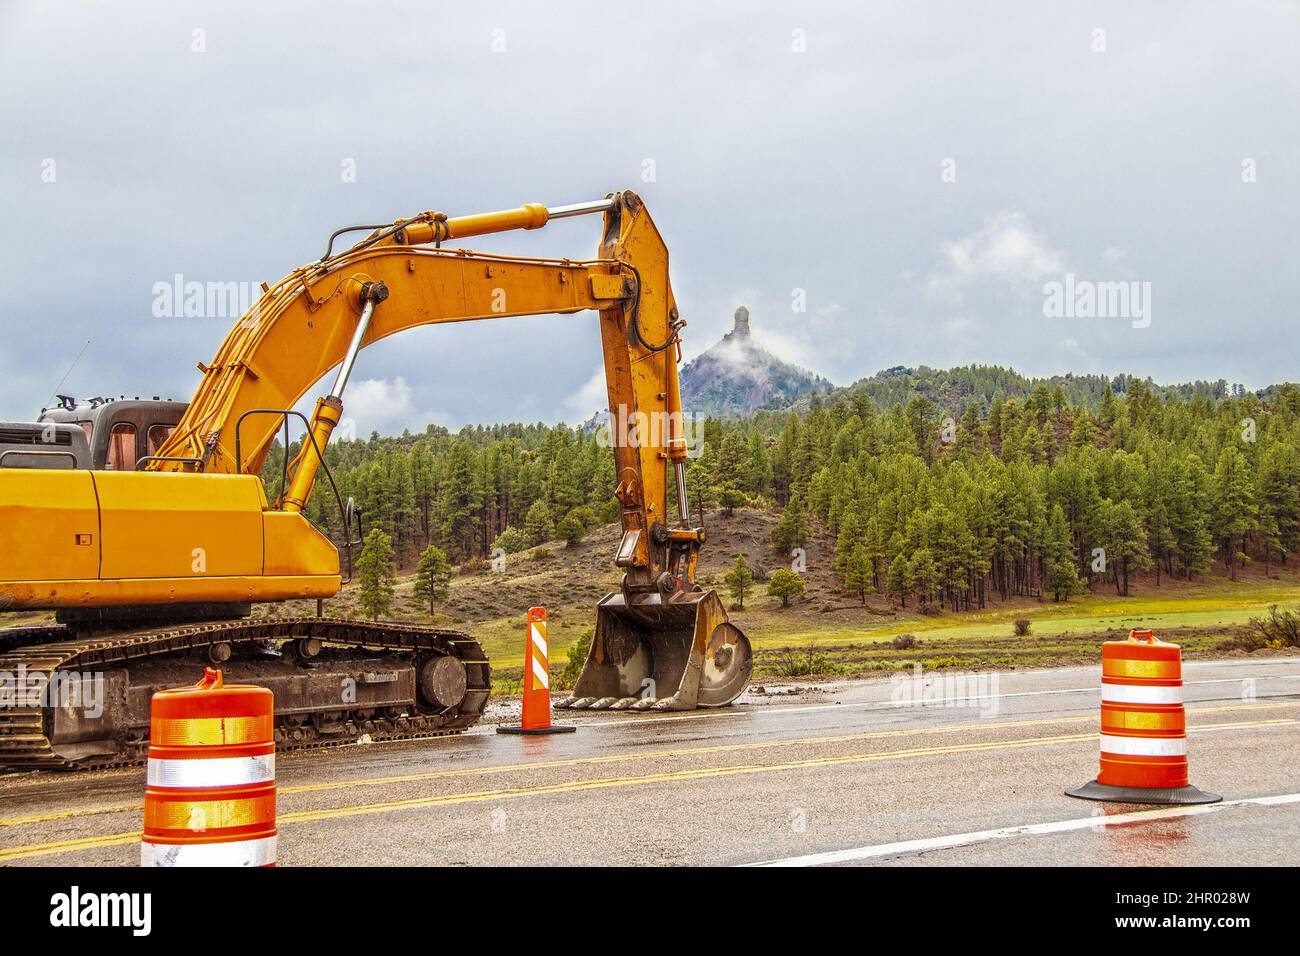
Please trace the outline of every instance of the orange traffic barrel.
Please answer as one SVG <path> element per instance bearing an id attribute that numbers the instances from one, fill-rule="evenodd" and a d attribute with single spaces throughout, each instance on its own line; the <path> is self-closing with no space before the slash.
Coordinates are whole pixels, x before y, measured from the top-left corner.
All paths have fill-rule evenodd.
<path id="1" fill-rule="evenodd" d="M 221 671 L 206 668 L 203 679 L 193 686 L 158 691 L 152 698 L 141 866 L 274 866 L 276 861 L 276 808 L 274 724 L 274 699 L 270 689 L 249 685 L 224 685 Z"/>
<path id="2" fill-rule="evenodd" d="M 552 725 L 551 720 L 551 702 L 549 668 L 549 648 L 547 628 L 547 611 L 541 607 L 529 608 L 526 624 L 525 662 L 523 680 L 522 718 L 520 726 L 497 726 L 497 733 L 532 735 L 574 732 L 577 727 L 570 725 Z"/>
<path id="3" fill-rule="evenodd" d="M 1127 640 L 1104 642 L 1102 653 L 1102 687 L 1100 742 L 1100 772 L 1094 781 L 1066 793 L 1071 796 L 1102 801 L 1156 804 L 1194 804 L 1218 802 L 1222 797 L 1201 791 L 1189 783 L 1185 711 L 1182 699 L 1181 646 L 1157 639 L 1151 630 L 1132 630 Z"/>

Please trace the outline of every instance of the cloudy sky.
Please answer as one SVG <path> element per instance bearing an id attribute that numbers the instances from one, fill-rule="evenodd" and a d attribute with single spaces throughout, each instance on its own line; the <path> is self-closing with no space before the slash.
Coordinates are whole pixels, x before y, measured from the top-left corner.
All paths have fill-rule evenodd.
<path id="1" fill-rule="evenodd" d="M 231 321 L 153 316 L 155 282 L 262 282 L 318 257 L 332 229 L 436 208 L 453 215 L 538 202 L 562 205 L 633 187 L 644 196 L 669 244 L 689 357 L 726 331 L 736 304 L 748 304 L 756 334 L 779 354 L 844 384 L 889 365 L 995 363 L 1034 373 L 1129 370 L 1163 381 L 1221 377 L 1255 386 L 1298 377 L 1296 236 L 1300 234 L 1300 6 L 1294 3 L 753 3 L 426 3 L 0 2 L 0 249 L 6 293 L 0 300 L 0 418 L 31 419 L 86 346 L 60 392 L 188 397 Z M 363 352 L 348 399 L 360 433 L 479 421 L 585 419 L 601 401 L 596 317 L 592 313 L 415 330 Z M 597 221 L 576 218 L 534 233 L 478 240 L 484 250 L 585 258 L 595 252 Z M 1142 313 L 1087 317 L 1045 309 L 1045 285 L 1131 282 Z"/>

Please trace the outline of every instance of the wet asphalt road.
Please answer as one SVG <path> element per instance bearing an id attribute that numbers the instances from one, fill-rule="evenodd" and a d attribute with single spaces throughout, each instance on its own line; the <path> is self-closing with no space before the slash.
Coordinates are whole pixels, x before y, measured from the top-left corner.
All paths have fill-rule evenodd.
<path id="1" fill-rule="evenodd" d="M 557 721 L 577 723 L 578 733 L 545 737 L 501 736 L 487 723 L 460 737 L 286 754 L 278 759 L 280 865 L 740 864 L 871 865 L 1295 865 L 1300 863 L 1300 657 L 1185 664 L 1192 783 L 1226 797 L 1219 809 L 1152 817 L 1144 807 L 1078 801 L 1062 793 L 1096 776 L 1098 667 L 1002 673 L 991 683 L 946 688 L 957 703 L 899 706 L 900 686 L 886 679 L 838 684 L 796 693 L 750 693 L 734 708 L 674 715 L 557 712 Z M 0 865 L 134 865 L 138 858 L 142 769 L 77 775 L 34 773 L 0 775 Z M 517 715 L 498 707 L 488 717 L 507 723 Z"/>

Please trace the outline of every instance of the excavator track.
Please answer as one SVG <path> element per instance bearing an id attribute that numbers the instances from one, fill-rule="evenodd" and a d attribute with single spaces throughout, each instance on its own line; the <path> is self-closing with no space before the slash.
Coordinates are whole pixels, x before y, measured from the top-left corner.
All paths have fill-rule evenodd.
<path id="1" fill-rule="evenodd" d="M 89 672 L 167 658 L 194 665 L 196 673 L 202 673 L 202 656 L 217 644 L 249 650 L 266 641 L 314 640 L 331 649 L 400 654 L 403 662 L 424 657 L 451 657 L 459 661 L 465 672 L 465 694 L 456 706 L 404 708 L 410 712 L 382 714 L 368 708 L 328 708 L 332 726 L 324 733 L 313 719 L 324 714 L 276 714 L 277 751 L 353 743 L 368 737 L 371 741 L 443 736 L 462 732 L 480 719 L 490 694 L 490 666 L 482 648 L 470 635 L 452 630 L 409 625 L 341 620 L 311 617 L 234 621 L 136 630 L 74 634 L 62 628 L 33 628 L 0 639 L 0 674 L 22 674 L 46 682 L 59 671 Z M 0 706 L 0 766 L 30 769 L 98 769 L 143 763 L 148 747 L 147 732 L 119 736 L 117 753 L 73 759 L 60 754 L 49 736 L 51 717 L 46 706 Z M 48 640 L 59 634 L 71 635 L 68 640 Z"/>

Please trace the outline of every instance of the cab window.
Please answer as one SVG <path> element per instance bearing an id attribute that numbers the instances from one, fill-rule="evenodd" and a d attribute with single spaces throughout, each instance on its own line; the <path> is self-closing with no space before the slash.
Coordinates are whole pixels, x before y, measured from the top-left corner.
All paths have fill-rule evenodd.
<path id="1" fill-rule="evenodd" d="M 150 427 L 147 433 L 147 455 L 156 456 L 163 445 L 174 429 L 176 425 L 156 424 Z"/>
<path id="2" fill-rule="evenodd" d="M 136 429 L 134 425 L 129 423 L 119 423 L 113 426 L 110 438 L 106 466 L 107 470 L 131 471 L 135 470 L 136 456 Z"/>

